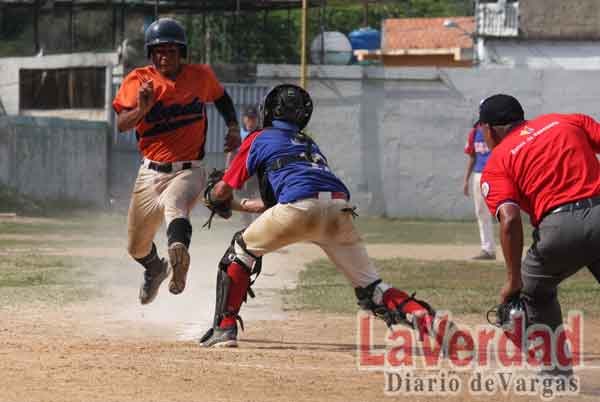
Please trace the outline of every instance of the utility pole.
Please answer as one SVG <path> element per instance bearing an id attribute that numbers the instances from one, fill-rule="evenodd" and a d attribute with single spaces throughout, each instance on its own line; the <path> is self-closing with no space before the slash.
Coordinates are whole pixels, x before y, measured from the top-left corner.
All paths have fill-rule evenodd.
<path id="1" fill-rule="evenodd" d="M 306 46 L 307 44 L 307 0 L 302 0 L 302 7 L 301 36 L 301 63 L 300 86 L 306 90 L 307 62 Z"/>

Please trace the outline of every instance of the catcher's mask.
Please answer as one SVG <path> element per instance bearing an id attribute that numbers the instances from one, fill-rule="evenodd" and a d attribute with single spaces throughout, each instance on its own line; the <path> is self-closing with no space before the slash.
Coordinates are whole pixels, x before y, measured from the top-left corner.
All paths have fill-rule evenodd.
<path id="1" fill-rule="evenodd" d="M 286 121 L 296 125 L 302 130 L 308 123 L 311 117 L 313 109 L 313 103 L 311 98 L 307 91 L 298 86 L 291 84 L 282 84 L 271 89 L 264 98 L 259 107 L 259 123 L 260 127 L 266 127 L 271 126 L 274 119 Z"/>
<path id="2" fill-rule="evenodd" d="M 517 318 L 521 318 L 526 326 L 528 325 L 528 318 L 524 302 L 519 293 L 515 293 L 506 303 L 500 304 L 488 311 L 486 317 L 490 324 L 502 329 L 505 331 L 513 331 Z M 495 318 L 491 316 L 495 314 Z"/>
<path id="3" fill-rule="evenodd" d="M 185 30 L 181 24 L 175 20 L 170 18 L 160 18 L 152 23 L 147 29 L 145 33 L 145 43 L 144 45 L 147 58 L 150 58 L 152 49 L 155 46 L 162 44 L 174 44 L 179 45 L 181 58 L 187 58 L 187 38 Z"/>

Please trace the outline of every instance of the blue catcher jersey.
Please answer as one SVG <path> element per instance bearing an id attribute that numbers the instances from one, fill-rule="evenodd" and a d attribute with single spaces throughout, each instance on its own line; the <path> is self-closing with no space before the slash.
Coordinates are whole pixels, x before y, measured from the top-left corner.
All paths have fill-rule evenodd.
<path id="1" fill-rule="evenodd" d="M 237 154 L 223 178 L 226 183 L 234 188 L 239 189 L 248 178 L 256 174 L 260 168 L 267 168 L 268 176 L 276 198 L 279 203 L 290 203 L 301 199 L 315 197 L 318 192 L 344 192 L 350 199 L 350 194 L 343 182 L 332 173 L 323 154 L 314 142 L 309 142 L 312 162 L 301 160 L 292 160 L 276 170 L 269 169 L 275 162 L 300 156 L 307 152 L 307 142 L 297 140 L 298 127 L 293 124 L 275 119 L 272 126 L 253 133 L 244 140 Z"/>

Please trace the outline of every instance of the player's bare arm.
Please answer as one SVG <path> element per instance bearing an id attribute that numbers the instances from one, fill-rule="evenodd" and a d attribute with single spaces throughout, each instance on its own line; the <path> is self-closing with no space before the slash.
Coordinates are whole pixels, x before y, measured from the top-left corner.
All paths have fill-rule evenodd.
<path id="1" fill-rule="evenodd" d="M 502 248 L 505 259 L 507 274 L 507 280 L 501 292 L 501 303 L 507 302 L 510 297 L 516 293 L 522 288 L 521 267 L 523 244 L 523 229 L 520 211 L 518 206 L 511 204 L 503 204 L 498 211 L 500 223 L 500 235 Z"/>
<path id="2" fill-rule="evenodd" d="M 463 183 L 463 192 L 466 197 L 470 196 L 469 195 L 469 180 L 471 175 L 473 171 L 473 168 L 475 164 L 475 155 L 474 154 L 470 155 L 469 154 L 469 159 L 468 161 Z"/>
<path id="3" fill-rule="evenodd" d="M 231 205 L 232 210 L 243 212 L 252 213 L 261 213 L 265 211 L 266 207 L 262 199 L 258 198 L 249 199 L 247 198 L 243 198 L 239 200 L 233 198 Z"/>
<path id="4" fill-rule="evenodd" d="M 140 120 L 147 114 L 154 104 L 154 89 L 152 80 L 144 82 L 139 87 L 137 98 L 137 104 L 135 108 L 123 110 L 117 117 L 117 125 L 120 132 L 127 131 L 133 129 Z"/>
<path id="5" fill-rule="evenodd" d="M 226 200 L 232 198 L 233 194 L 233 188 L 226 183 L 222 180 L 215 185 L 211 191 L 210 195 L 212 200 L 219 201 Z"/>

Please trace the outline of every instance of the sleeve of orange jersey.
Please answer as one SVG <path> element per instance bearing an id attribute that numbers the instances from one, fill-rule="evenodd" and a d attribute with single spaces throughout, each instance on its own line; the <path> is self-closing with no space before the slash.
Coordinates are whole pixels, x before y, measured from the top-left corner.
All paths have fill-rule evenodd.
<path id="1" fill-rule="evenodd" d="M 113 101 L 113 108 L 117 114 L 126 109 L 134 109 L 137 105 L 137 95 L 140 85 L 140 81 L 135 72 L 131 72 L 123 81 Z"/>
<path id="2" fill-rule="evenodd" d="M 217 100 L 222 97 L 224 93 L 224 89 L 216 76 L 214 72 L 209 66 L 205 66 L 204 73 L 204 79 L 202 83 L 207 89 L 207 101 L 213 102 Z"/>

